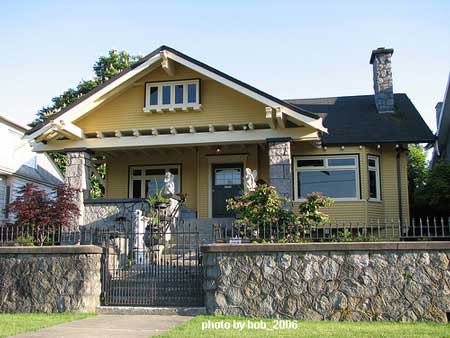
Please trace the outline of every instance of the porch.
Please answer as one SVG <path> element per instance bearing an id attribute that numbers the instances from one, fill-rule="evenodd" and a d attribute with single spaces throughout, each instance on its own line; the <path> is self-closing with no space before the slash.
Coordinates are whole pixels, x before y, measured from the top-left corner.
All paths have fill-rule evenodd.
<path id="1" fill-rule="evenodd" d="M 68 165 L 66 171 L 66 182 L 81 192 L 79 196 L 81 215 L 78 223 L 81 227 L 104 228 L 116 226 L 121 223 L 132 224 L 135 210 L 150 211 L 146 199 L 164 188 L 165 173 L 169 172 L 174 176 L 175 193 L 182 194 L 185 198 L 185 203 L 180 207 L 179 219 L 194 224 L 199 230 L 203 244 L 212 242 L 213 224 L 226 224 L 231 222 L 233 215 L 226 209 L 226 200 L 242 193 L 244 189 L 245 169 L 256 170 L 258 180 L 269 183 L 277 187 L 282 195 L 292 197 L 291 144 L 290 139 L 278 139 L 256 142 L 215 144 L 209 145 L 150 147 L 93 150 L 81 149 L 68 152 Z M 101 182 L 105 189 L 104 199 L 91 199 L 89 194 L 92 177 L 96 175 L 95 164 L 106 164 L 106 178 Z"/>

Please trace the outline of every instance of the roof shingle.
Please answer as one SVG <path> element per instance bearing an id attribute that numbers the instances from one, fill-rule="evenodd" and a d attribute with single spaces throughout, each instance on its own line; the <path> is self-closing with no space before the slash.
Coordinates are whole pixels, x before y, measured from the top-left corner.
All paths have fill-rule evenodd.
<path id="1" fill-rule="evenodd" d="M 435 137 L 423 119 L 406 94 L 395 94 L 394 98 L 395 104 L 395 114 L 381 114 L 377 111 L 373 95 L 350 96 L 308 99 L 291 99 L 285 101 L 298 107 L 315 113 L 324 118 L 324 125 L 328 130 L 328 134 L 323 133 L 323 144 L 357 144 L 380 143 L 425 143 L 434 142 Z"/>

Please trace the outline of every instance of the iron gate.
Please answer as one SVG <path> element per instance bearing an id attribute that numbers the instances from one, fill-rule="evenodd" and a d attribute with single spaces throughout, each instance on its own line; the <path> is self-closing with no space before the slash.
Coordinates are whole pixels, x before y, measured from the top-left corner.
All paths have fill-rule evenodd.
<path id="1" fill-rule="evenodd" d="M 202 306 L 204 301 L 202 283 L 202 265 L 200 253 L 199 233 L 196 225 L 182 222 L 177 224 L 171 229 L 165 230 L 161 228 L 146 228 L 143 232 L 131 231 L 108 231 L 101 234 L 105 249 L 102 279 L 102 297 L 104 305 L 151 306 Z"/>

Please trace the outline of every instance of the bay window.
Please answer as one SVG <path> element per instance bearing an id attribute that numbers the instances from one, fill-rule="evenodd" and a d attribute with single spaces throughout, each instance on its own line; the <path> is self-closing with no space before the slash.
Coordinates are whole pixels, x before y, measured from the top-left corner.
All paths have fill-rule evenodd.
<path id="1" fill-rule="evenodd" d="M 294 158 L 294 192 L 296 201 L 306 199 L 309 193 L 319 192 L 326 196 L 333 198 L 333 199 L 356 200 L 360 198 L 359 187 L 359 157 L 356 155 L 340 155 L 338 156 L 318 156 L 298 157 Z"/>
<path id="2" fill-rule="evenodd" d="M 164 189 L 164 179 L 167 172 L 171 172 L 174 176 L 175 192 L 179 193 L 181 189 L 181 165 L 158 165 L 156 166 L 134 166 L 130 167 L 129 196 L 131 198 L 147 198 L 154 195 L 162 189 Z"/>
<path id="3" fill-rule="evenodd" d="M 370 155 L 368 157 L 368 176 L 369 200 L 377 201 L 381 200 L 380 177 L 379 157 Z"/>

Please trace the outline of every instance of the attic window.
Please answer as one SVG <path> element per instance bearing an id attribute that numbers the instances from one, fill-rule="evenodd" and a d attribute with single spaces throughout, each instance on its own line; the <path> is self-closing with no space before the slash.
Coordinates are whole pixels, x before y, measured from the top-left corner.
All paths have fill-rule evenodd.
<path id="1" fill-rule="evenodd" d="M 200 97 L 200 79 L 194 79 L 192 80 L 158 82 L 150 82 L 146 83 L 145 94 L 145 103 L 144 112 L 157 112 L 181 110 L 201 110 Z"/>

